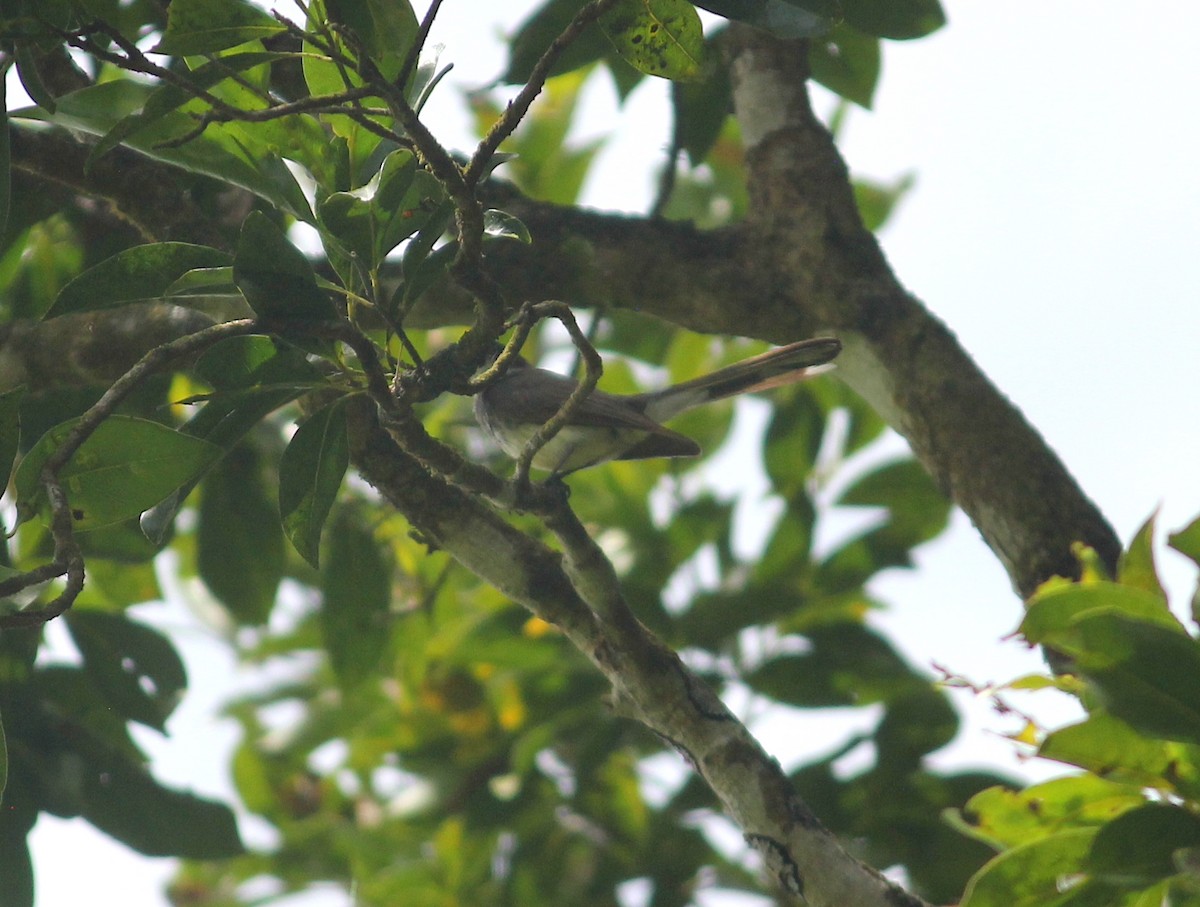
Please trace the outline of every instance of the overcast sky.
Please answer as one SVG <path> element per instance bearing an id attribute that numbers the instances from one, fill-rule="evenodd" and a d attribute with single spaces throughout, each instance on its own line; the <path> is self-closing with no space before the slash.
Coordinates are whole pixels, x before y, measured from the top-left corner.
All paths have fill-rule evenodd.
<path id="1" fill-rule="evenodd" d="M 1200 288 L 1195 262 L 1200 204 L 1200 134 L 1195 97 L 1200 75 L 1194 44 L 1200 25 L 1200 6 L 1181 0 L 1118 8 L 1075 0 L 1005 3 L 961 1 L 948 4 L 949 26 L 932 38 L 884 47 L 884 72 L 874 111 L 852 114 L 841 146 L 855 174 L 887 180 L 912 171 L 917 184 L 882 237 L 889 258 L 903 282 L 952 328 L 998 386 L 1022 408 L 1127 541 L 1142 521 L 1161 505 L 1160 526 L 1176 530 L 1200 511 L 1200 485 L 1196 481 L 1197 306 Z M 920 666 L 936 660 L 982 681 L 1003 680 L 1039 666 L 1039 658 L 1002 639 L 1019 621 L 1020 608 L 1000 567 L 961 514 L 950 533 L 921 551 L 919 571 L 887 575 L 876 590 L 893 608 L 876 620 Z M 40 906 L 49 907 L 118 894 L 124 907 L 159 907 L 169 862 L 144 860 L 78 823 L 42 818 L 33 835 Z M 177 616 L 194 685 L 165 742 L 146 735 L 160 777 L 217 797 L 229 791 L 224 763 L 212 761 L 214 741 L 234 739 L 210 717 L 237 672 L 225 653 Z M 640 210 L 650 195 L 649 161 L 657 165 L 667 134 L 663 84 L 649 80 L 619 115 L 602 80 L 594 86 L 583 131 L 615 135 L 587 186 L 586 202 L 597 207 Z M 503 68 L 502 46 L 492 36 L 510 30 L 532 3 L 447 0 L 434 37 L 456 69 L 439 93 L 434 130 L 454 145 L 466 141 L 466 118 L 455 90 L 483 85 Z M 941 762 L 1020 769 L 1012 748 L 998 733 L 1014 729 L 982 707 L 960 699 L 971 715 L 968 729 Z M 1181 605 L 1195 578 L 1181 559 L 1168 556 L 1167 577 Z M 788 753 L 794 732 L 776 722 L 758 729 L 769 750 Z M 302 903 L 342 907 L 346 899 L 332 894 Z M 1052 766 L 1024 766 L 1038 778 L 1057 772 Z"/>

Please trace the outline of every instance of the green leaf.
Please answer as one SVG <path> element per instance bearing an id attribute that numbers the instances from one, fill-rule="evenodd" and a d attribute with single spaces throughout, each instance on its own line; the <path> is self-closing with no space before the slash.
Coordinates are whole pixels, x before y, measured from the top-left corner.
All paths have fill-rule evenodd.
<path id="1" fill-rule="evenodd" d="M 173 0 L 168 10 L 168 24 L 162 39 L 151 52 L 178 56 L 211 53 L 251 41 L 267 38 L 285 31 L 285 27 L 259 8 L 244 0 Z"/>
<path id="2" fill-rule="evenodd" d="M 30 796 L 23 797 L 19 802 L 10 789 L 9 795 L 0 807 L 3 811 L 4 821 L 0 821 L 0 878 L 3 882 L 4 907 L 35 907 L 33 869 L 27 841 L 28 833 L 38 818 L 39 810 Z"/>
<path id="3" fill-rule="evenodd" d="M 300 425 L 284 452 L 280 465 L 279 505 L 284 531 L 299 553 L 314 567 L 319 566 L 319 545 L 322 528 L 336 497 L 349 462 L 345 412 L 340 400 L 320 410 Z"/>
<path id="4" fill-rule="evenodd" d="M 200 412 L 181 427 L 180 432 L 211 442 L 227 452 L 267 415 L 307 391 L 324 383 L 322 374 L 298 349 L 267 337 L 232 337 L 210 348 L 196 364 L 196 372 L 222 394 L 206 401 Z M 169 533 L 178 510 L 198 480 L 198 476 L 143 516 L 141 523 L 142 531 L 156 544 L 162 544 Z"/>
<path id="5" fill-rule="evenodd" d="M 969 883 L 959 907 L 1054 907 L 1062 902 L 1062 880 L 1079 871 L 1086 857 L 1096 832 L 1088 829 L 1076 829 L 1048 836 L 1010 849 L 988 863 Z"/>
<path id="6" fill-rule="evenodd" d="M 1200 643 L 1178 630 L 1109 612 L 1084 615 L 1077 624 L 1079 644 L 1064 648 L 1096 691 L 1109 712 L 1145 734 L 1200 745 L 1200 704 L 1195 691 L 1200 688 Z"/>
<path id="7" fill-rule="evenodd" d="M 299 219 L 310 222 L 314 219 L 303 192 L 276 152 L 279 147 L 304 149 L 310 142 L 267 142 L 264 137 L 292 135 L 296 124 L 308 124 L 310 132 L 320 133 L 319 124 L 308 119 L 288 118 L 292 125 L 281 122 L 212 124 L 201 134 L 194 137 L 195 119 L 181 109 L 164 116 L 127 138 L 126 144 L 155 159 L 247 189 Z M 98 136 L 106 135 L 121 119 L 141 111 L 156 89 L 143 83 L 122 79 L 98 83 L 59 98 L 54 114 L 35 107 L 10 112 L 12 116 L 44 121 Z M 182 143 L 175 141 L 186 135 L 193 137 Z"/>
<path id="8" fill-rule="evenodd" d="M 308 258 L 287 240 L 282 230 L 261 212 L 252 211 L 243 222 L 233 266 L 234 281 L 256 313 L 264 319 L 303 322 L 332 320 L 336 310 L 327 295 L 318 288 L 314 272 Z"/>
<path id="9" fill-rule="evenodd" d="M 881 61 L 879 38 L 856 30 L 844 24 L 839 24 L 821 39 L 813 40 L 809 46 L 809 60 L 812 77 L 826 88 L 866 109 L 871 108 L 880 73 Z"/>
<path id="10" fill-rule="evenodd" d="M 767 31 L 780 38 L 793 39 L 814 37 L 826 33 L 832 24 L 829 14 L 820 14 L 788 0 L 698 0 L 695 5 L 725 18 L 750 24 Z"/>
<path id="11" fill-rule="evenodd" d="M 1180 761 L 1168 743 L 1148 737 L 1136 731 L 1128 724 L 1100 709 L 1094 709 L 1086 720 L 1054 731 L 1045 738 L 1038 750 L 1039 756 L 1082 768 L 1104 778 L 1128 782 L 1137 786 L 1172 786 L 1167 775 L 1175 775 Z"/>
<path id="12" fill-rule="evenodd" d="M 673 80 L 690 80 L 700 77 L 705 50 L 702 25 L 694 7 L 686 0 L 620 0 L 600 18 L 599 23 L 621 57 L 641 72 Z"/>
<path id="13" fill-rule="evenodd" d="M 910 173 L 902 176 L 890 184 L 886 184 L 862 180 L 854 180 L 853 187 L 856 204 L 865 227 L 872 232 L 880 230 L 890 217 L 899 202 L 915 184 L 915 177 Z"/>
<path id="14" fill-rule="evenodd" d="M 846 22 L 865 34 L 894 39 L 911 39 L 925 36 L 942 27 L 947 21 L 939 0 L 841 0 L 840 7 Z"/>
<path id="15" fill-rule="evenodd" d="M 232 259 L 227 253 L 205 246 L 174 242 L 166 242 L 136 246 L 122 251 L 83 272 L 64 287 L 43 318 L 49 319 L 70 313 L 105 309 L 136 301 L 163 298 L 171 286 L 192 269 L 220 268 L 229 265 Z"/>
<path id="16" fill-rule="evenodd" d="M 1145 887 L 1179 872 L 1174 859 L 1175 850 L 1200 846 L 1200 818 L 1182 807 L 1165 803 L 1148 803 L 1139 808 L 1126 812 L 1103 827 L 1095 837 L 1084 867 L 1100 880 L 1125 887 Z"/>
<path id="17" fill-rule="evenodd" d="M 1118 566 L 1117 577 L 1119 583 L 1165 597 L 1166 593 L 1159 578 L 1154 560 L 1153 549 L 1155 526 L 1155 515 L 1151 515 L 1138 531 L 1126 551 L 1122 553 Z"/>
<path id="18" fill-rule="evenodd" d="M 1155 623 L 1182 634 L 1182 628 L 1169 609 L 1166 599 L 1161 595 L 1136 588 L 1105 581 L 1081 584 L 1053 585 L 1037 592 L 1030 601 L 1018 632 L 1032 644 L 1048 644 L 1069 653 L 1080 647 L 1076 628 L 1079 621 L 1090 614 L 1108 612 Z"/>
<path id="19" fill-rule="evenodd" d="M 208 468 L 222 453 L 218 447 L 154 422 L 126 416 L 112 416 L 102 422 L 59 473 L 73 512 L 76 530 L 94 529 L 136 517 Z M 41 438 L 20 463 L 15 479 L 19 511 L 25 519 L 45 503 L 45 492 L 40 480 L 41 469 L 51 452 L 58 448 L 76 420 L 54 427 Z"/>
<path id="20" fill-rule="evenodd" d="M 15 57 L 17 73 L 22 86 L 33 101 L 47 111 L 53 113 L 56 107 L 55 98 L 43 82 L 35 57 L 34 49 L 30 44 L 23 42 L 18 42 L 15 51 Z"/>
<path id="21" fill-rule="evenodd" d="M 484 232 L 488 237 L 497 238 L 513 239 L 526 244 L 532 243 L 532 237 L 526 225 L 517 217 L 499 209 L 488 209 L 484 211 L 483 220 Z"/>
<path id="22" fill-rule="evenodd" d="M 285 58 L 287 54 L 258 52 L 224 55 L 218 60 L 206 62 L 191 72 L 176 72 L 177 77 L 187 83 L 188 89 L 175 83 L 159 86 L 147 99 L 142 109 L 121 119 L 105 134 L 89 153 L 88 166 L 101 156 L 141 130 L 148 127 L 196 98 L 198 93 L 208 91 L 234 74 Z"/>
<path id="23" fill-rule="evenodd" d="M 333 670 L 343 688 L 352 688 L 374 674 L 388 646 L 391 585 L 391 566 L 381 550 L 381 543 L 355 510 L 344 507 L 337 515 L 329 535 L 321 582 L 323 601 L 320 618 L 323 637 Z"/>
<path id="24" fill-rule="evenodd" d="M 874 734 L 877 748 L 880 771 L 900 774 L 915 768 L 922 757 L 948 744 L 955 736 L 959 727 L 959 720 L 946 695 L 931 686 L 914 688 L 910 692 L 897 696 L 888 702 L 886 711 Z"/>
<path id="25" fill-rule="evenodd" d="M 240 624 L 259 625 L 266 622 L 274 604 L 279 583 L 283 578 L 286 554 L 276 505 L 267 498 L 258 458 L 248 446 L 242 445 L 229 454 L 204 480 L 197 532 L 197 567 L 200 577 Z"/>
<path id="26" fill-rule="evenodd" d="M 370 269 L 378 266 L 389 252 L 423 226 L 444 198 L 444 191 L 431 174 L 418 168 L 415 156 L 404 148 L 388 155 L 378 171 L 367 184 L 355 190 L 330 194 L 319 206 L 320 222 L 344 248 L 355 253 Z"/>
<path id="27" fill-rule="evenodd" d="M 961 830 L 999 849 L 1030 842 L 1069 828 L 1097 828 L 1124 812 L 1143 804 L 1145 799 L 1141 788 L 1135 784 L 1117 783 L 1089 773 L 1052 780 L 1020 790 L 995 786 L 974 795 L 951 822 Z"/>
<path id="28" fill-rule="evenodd" d="M 509 62 L 501 81 L 508 84 L 520 84 L 528 81 L 536 64 L 552 43 L 570 23 L 583 6 L 582 0 L 550 0 L 540 6 L 535 13 L 518 28 L 517 32 L 509 41 Z M 557 76 L 582 68 L 604 57 L 613 47 L 596 25 L 585 28 L 576 41 L 568 45 L 552 67 L 550 75 Z"/>
<path id="29" fill-rule="evenodd" d="M 149 856 L 173 856 L 198 860 L 227 858 L 243 852 L 234 815 L 227 806 L 163 786 L 151 777 L 139 763 L 112 753 L 97 754 L 81 753 L 80 782 L 83 794 L 83 816 L 98 828 L 142 854 Z"/>
<path id="30" fill-rule="evenodd" d="M 430 220 L 438 217 L 445 199 L 444 189 L 432 174 L 422 169 L 413 170 L 403 154 L 394 154 L 384 161 L 374 214 L 380 222 L 378 252 L 379 260 L 403 241 L 423 228 Z"/>
<path id="31" fill-rule="evenodd" d="M 8 120 L 6 96 L 6 79 L 0 79 L 0 236 L 6 232 L 12 199 L 11 166 L 11 141 L 10 126 Z"/>
<path id="32" fill-rule="evenodd" d="M 218 296 L 241 297 L 233 281 L 233 266 L 224 267 L 206 267 L 190 269 L 181 275 L 163 291 L 163 298 L 199 296 L 210 298 Z"/>
<path id="33" fill-rule="evenodd" d="M 913 673 L 887 641 L 866 627 L 855 623 L 840 623 L 829 626 L 812 628 L 805 633 L 810 643 L 810 650 L 802 654 L 776 656 L 745 676 L 748 685 L 778 701 L 807 708 L 847 705 L 865 705 L 872 702 L 886 701 L 928 689 L 928 683 Z"/>
<path id="34" fill-rule="evenodd" d="M 701 79 L 688 82 L 676 82 L 672 84 L 672 99 L 675 121 L 675 142 L 687 155 L 692 166 L 698 166 L 704 161 L 720 134 L 722 126 L 731 112 L 731 89 L 728 70 L 719 60 L 719 54 L 709 53 L 709 59 L 716 62 L 706 68 L 706 75 Z"/>
<path id="35" fill-rule="evenodd" d="M 775 489 L 790 499 L 803 490 L 813 469 L 824 437 L 826 425 L 825 415 L 818 406 L 813 405 L 810 391 L 804 387 L 792 398 L 780 400 L 774 409 L 766 434 L 764 452 L 764 465 Z"/>
<path id="36" fill-rule="evenodd" d="M 178 654 L 170 642 L 156 630 L 118 615 L 76 608 L 67 615 L 68 628 L 82 656 L 84 668 L 102 696 L 125 718 L 141 723 L 165 733 L 165 722 L 177 706 L 187 685 L 186 672 Z"/>
<path id="37" fill-rule="evenodd" d="M 20 433 L 20 406 L 26 389 L 22 386 L 0 393 L 0 488 L 7 488 L 13 465 L 19 447 Z"/>
<path id="38" fill-rule="evenodd" d="M 1168 545 L 1175 550 L 1186 556 L 1200 567 L 1200 517 L 1198 517 L 1181 530 L 1168 535 Z"/>
<path id="39" fill-rule="evenodd" d="M 387 79 L 394 80 L 400 75 L 400 70 L 418 30 L 418 22 L 409 0 L 324 0 L 329 19 L 350 27 L 365 44 L 373 60 Z"/>

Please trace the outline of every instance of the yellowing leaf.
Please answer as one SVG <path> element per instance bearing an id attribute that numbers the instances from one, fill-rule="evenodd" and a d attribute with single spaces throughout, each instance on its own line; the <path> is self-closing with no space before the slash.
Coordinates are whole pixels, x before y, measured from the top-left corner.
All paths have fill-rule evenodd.
<path id="1" fill-rule="evenodd" d="M 685 0 L 622 0 L 600 19 L 601 26 L 621 57 L 641 72 L 677 81 L 687 81 L 699 78 L 705 49 L 702 25 L 694 7 Z"/>

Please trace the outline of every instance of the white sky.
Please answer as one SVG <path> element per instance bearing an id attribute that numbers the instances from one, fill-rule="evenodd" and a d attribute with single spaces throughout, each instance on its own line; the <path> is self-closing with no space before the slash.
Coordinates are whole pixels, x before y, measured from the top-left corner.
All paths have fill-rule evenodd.
<path id="1" fill-rule="evenodd" d="M 1200 6 L 1181 0 L 1120 9 L 1076 0 L 1003 3 L 949 0 L 950 25 L 931 39 L 885 46 L 884 73 L 873 113 L 853 112 L 842 147 L 855 173 L 885 180 L 913 170 L 918 182 L 882 238 L 900 279 L 952 328 L 998 386 L 1025 411 L 1125 539 L 1159 505 L 1163 528 L 1176 529 L 1200 511 L 1200 489 L 1193 478 L 1198 427 L 1192 390 L 1200 385 L 1196 308 L 1200 287 L 1195 261 L 1200 205 L 1200 134 L 1195 97 L 1200 75 L 1194 44 L 1200 25 Z M 937 660 L 980 681 L 1003 680 L 1039 667 L 1039 658 L 1000 638 L 1015 628 L 1021 610 L 1001 569 L 961 515 L 948 535 L 922 550 L 919 571 L 891 574 L 876 587 L 893 609 L 876 620 L 920 666 Z M 78 823 L 42 818 L 33 835 L 40 907 L 118 896 L 125 907 L 158 907 L 170 863 L 143 859 Z M 160 777 L 216 797 L 230 789 L 215 744 L 233 734 L 211 720 L 217 702 L 239 679 L 225 653 L 195 629 L 185 629 L 184 646 L 194 684 L 165 741 L 146 736 Z M 638 210 L 649 196 L 648 161 L 657 164 L 668 133 L 663 84 L 644 84 L 626 111 L 616 115 L 601 83 L 583 128 L 615 136 L 587 187 L 588 204 Z M 444 44 L 443 61 L 455 63 L 451 86 L 477 88 L 503 69 L 502 48 L 493 36 L 510 29 L 533 4 L 448 0 L 433 39 Z M 961 696 L 970 723 L 942 764 L 1018 768 L 1011 749 L 996 733 L 1014 729 Z M 466 139 L 465 116 L 452 88 L 442 86 L 434 126 L 443 139 L 460 146 Z M 768 749 L 792 752 L 796 730 L 775 720 L 758 728 Z M 1167 555 L 1168 579 L 1181 604 L 1195 579 L 1177 556 Z M 344 898 L 331 895 L 302 902 L 342 907 Z M 1056 773 L 1050 765 L 1030 768 L 1039 777 Z"/>

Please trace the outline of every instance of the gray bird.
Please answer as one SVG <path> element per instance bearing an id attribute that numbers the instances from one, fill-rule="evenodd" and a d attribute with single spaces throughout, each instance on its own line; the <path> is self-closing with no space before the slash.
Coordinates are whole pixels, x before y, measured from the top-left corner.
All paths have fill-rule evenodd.
<path id="1" fill-rule="evenodd" d="M 841 350 L 841 342 L 834 338 L 815 338 L 787 345 L 742 361 L 702 377 L 656 391 L 631 395 L 615 395 L 594 389 L 575 410 L 569 422 L 535 455 L 532 465 L 557 477 L 609 460 L 630 460 L 663 457 L 692 457 L 701 454 L 700 446 L 691 438 L 660 424 L 685 411 L 706 403 L 739 394 L 769 389 L 798 381 L 824 370 L 818 367 L 833 360 Z M 509 456 L 517 458 L 532 435 L 557 412 L 578 384 L 575 380 L 516 359 L 503 376 L 474 397 L 474 410 L 477 421 Z"/>

